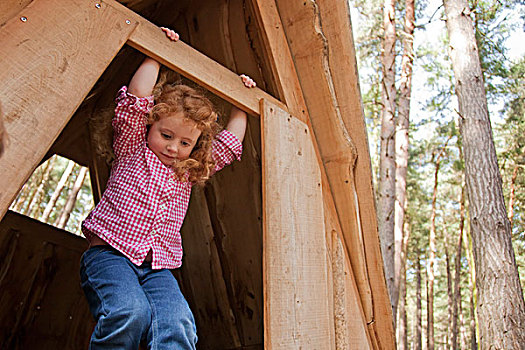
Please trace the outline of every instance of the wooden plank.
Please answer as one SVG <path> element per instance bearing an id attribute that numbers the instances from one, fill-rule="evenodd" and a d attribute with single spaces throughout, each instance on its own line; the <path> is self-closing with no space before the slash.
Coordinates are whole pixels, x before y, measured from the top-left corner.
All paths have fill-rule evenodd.
<path id="1" fill-rule="evenodd" d="M 155 59 L 171 69 L 181 74 L 241 109 L 253 115 L 259 115 L 259 101 L 264 98 L 286 110 L 285 105 L 275 98 L 258 88 L 246 89 L 242 83 L 238 75 L 181 41 L 175 43 L 169 41 L 158 27 L 115 1 L 110 0 L 106 2 L 131 20 L 139 24 L 128 40 L 128 44 L 145 54 Z"/>
<path id="2" fill-rule="evenodd" d="M 336 348 L 342 350 L 360 349 L 364 350 L 373 348 L 369 333 L 367 324 L 363 322 L 365 318 L 357 286 L 353 278 L 348 278 L 349 275 L 353 275 L 347 253 L 346 249 L 340 235 L 333 230 L 326 239 L 331 240 L 331 249 L 332 265 L 334 285 L 334 309 Z"/>
<path id="3" fill-rule="evenodd" d="M 96 7 L 92 1 L 61 0 L 35 0 L 19 14 L 27 20 L 22 22 L 18 17 L 10 19 L 0 30 L 0 54 L 3 66 L 0 72 L 0 94 L 4 108 L 6 127 L 10 142 L 5 154 L 0 160 L 0 217 L 2 217 L 19 189 L 30 175 L 109 63 L 123 45 L 136 24 L 132 22 L 127 25 L 122 14 L 107 6 Z"/>
<path id="4" fill-rule="evenodd" d="M 283 27 L 276 6 L 275 1 L 252 0 L 251 2 L 264 44 L 264 49 L 269 60 L 273 75 L 277 81 L 277 88 L 282 99 L 288 107 L 291 114 L 295 116 L 303 122 L 308 123 L 308 113 L 299 81 L 298 81 L 292 57 L 288 48 L 288 44 L 283 31 Z"/>
<path id="5" fill-rule="evenodd" d="M 326 262 L 327 258 L 320 169 L 317 160 L 310 132 L 306 124 L 269 102 L 261 101 L 261 113 L 263 180 L 263 282 L 265 299 L 264 312 L 265 333 L 264 338 L 266 349 L 330 349 L 335 348 L 331 331 L 333 321 L 330 317 L 329 292 Z"/>
<path id="6" fill-rule="evenodd" d="M 276 0 L 307 104 L 313 128 L 325 166 L 339 216 L 343 229 L 346 244 L 349 249 L 350 258 L 371 332 L 380 348 L 395 348 L 391 309 L 383 273 L 377 230 L 369 153 L 359 91 L 348 4 L 335 0 L 323 0 L 315 2 L 291 1 Z"/>
<path id="7" fill-rule="evenodd" d="M 365 215 L 360 215 L 363 241 L 367 263 L 367 268 L 374 304 L 374 328 L 378 344 L 383 348 L 394 346 L 395 337 L 393 328 L 391 307 L 383 271 L 383 264 L 377 227 L 377 223 L 371 164 L 369 154 L 368 140 L 360 92 L 356 58 L 351 26 L 349 3 L 330 0 L 319 1 L 319 10 L 323 25 L 323 32 L 329 44 L 327 47 L 330 60 L 328 61 L 338 105 L 341 112 L 341 118 L 356 149 L 358 155 L 353 170 L 357 203 L 356 208 Z"/>
<path id="8" fill-rule="evenodd" d="M 255 9 L 256 16 L 268 55 L 272 64 L 272 69 L 277 76 L 278 82 L 285 101 L 291 111 L 301 114 L 303 118 L 311 129 L 309 112 L 303 96 L 302 91 L 288 43 L 283 31 L 283 25 L 274 1 L 268 1 L 252 0 L 251 4 Z M 362 293 L 361 298 L 358 294 L 354 295 L 360 297 L 361 302 L 356 304 L 343 302 L 344 310 L 338 309 L 338 318 L 345 318 L 344 325 L 350 327 L 348 334 L 362 334 L 362 328 L 367 326 L 367 320 L 372 320 L 372 305 L 371 294 L 367 277 L 364 251 L 359 240 L 355 241 L 353 247 L 349 248 L 343 237 L 342 226 L 335 205 L 325 167 L 321 167 L 325 216 L 325 223 L 327 231 L 327 238 L 331 239 L 332 232 L 336 232 L 343 241 L 346 252 L 342 260 L 345 266 L 350 266 L 349 251 L 354 255 L 353 263 L 361 267 L 351 270 L 355 272 L 346 275 L 348 286 L 356 286 L 355 270 L 356 271 Z M 359 232 L 357 213 L 353 205 L 354 201 L 352 183 L 348 178 L 343 180 L 346 187 L 342 190 L 346 191 L 348 195 L 346 199 L 352 215 L 344 215 L 345 229 L 349 229 L 350 224 L 354 232 Z M 352 148 L 345 148 L 347 157 L 342 157 L 341 161 L 330 165 L 327 169 L 334 166 L 343 167 L 354 162 L 355 155 Z M 347 145 L 347 141 L 335 124 L 333 129 L 335 141 Z M 319 163 L 324 163 L 316 142 L 315 147 Z M 341 322 L 336 321 L 335 328 L 336 336 L 341 339 L 341 332 L 337 328 Z M 334 306 L 340 305 L 340 293 L 334 296 Z M 370 336 L 366 333 L 362 341 L 368 342 Z M 326 108 L 327 113 L 333 112 L 333 105 Z M 320 90 L 320 94 L 331 95 L 324 90 Z M 363 307 L 367 311 L 368 317 L 363 313 Z M 347 343 L 354 348 L 354 342 Z M 348 318 L 353 321 L 347 322 Z M 328 102 L 332 101 L 328 97 Z"/>

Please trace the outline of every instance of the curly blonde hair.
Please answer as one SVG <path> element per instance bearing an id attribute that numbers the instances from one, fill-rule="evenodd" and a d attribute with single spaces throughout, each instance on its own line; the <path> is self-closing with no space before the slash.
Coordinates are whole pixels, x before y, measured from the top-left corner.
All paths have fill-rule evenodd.
<path id="1" fill-rule="evenodd" d="M 220 130 L 220 126 L 217 122 L 217 113 L 211 101 L 205 96 L 203 92 L 189 86 L 181 84 L 164 84 L 155 89 L 155 104 L 149 114 L 147 122 L 148 126 L 161 119 L 176 114 L 182 113 L 184 117 L 196 123 L 196 127 L 202 132 L 188 159 L 177 162 L 172 166 L 176 177 L 181 181 L 188 181 L 197 184 L 204 184 L 213 173 L 215 166 L 215 162 L 212 156 L 212 144 L 215 137 Z"/>

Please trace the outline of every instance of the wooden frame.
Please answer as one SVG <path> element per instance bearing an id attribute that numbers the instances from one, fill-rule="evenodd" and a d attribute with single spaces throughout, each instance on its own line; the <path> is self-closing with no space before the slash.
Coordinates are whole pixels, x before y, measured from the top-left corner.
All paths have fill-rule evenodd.
<path id="1" fill-rule="evenodd" d="M 383 275 L 376 227 L 369 159 L 357 85 L 350 84 L 354 90 L 345 92 L 348 82 L 340 79 L 337 74 L 326 75 L 326 66 L 333 70 L 340 64 L 355 73 L 351 63 L 331 53 L 337 62 L 322 61 L 328 45 L 315 32 L 299 35 L 293 31 L 311 26 L 297 24 L 299 20 L 315 22 L 320 12 L 312 4 L 296 6 L 295 2 L 251 0 L 250 4 L 254 8 L 273 72 L 278 80 L 278 91 L 282 102 L 259 89 L 246 90 L 236 74 L 182 42 L 167 44 L 163 33 L 154 25 L 116 1 L 35 0 L 0 28 L 0 55 L 7 58 L 0 74 L 0 95 L 3 100 L 10 142 L 20 147 L 9 147 L 0 162 L 0 219 L 25 182 L 107 66 L 125 43 L 158 60 L 165 65 L 208 89 L 220 97 L 253 115 L 263 114 L 261 131 L 263 140 L 271 139 L 285 120 L 292 120 L 295 129 L 288 129 L 307 152 L 310 166 L 318 172 L 309 181 L 319 183 L 319 188 L 309 194 L 316 197 L 315 204 L 310 203 L 303 193 L 296 193 L 294 211 L 311 210 L 322 213 L 316 222 L 293 233 L 302 244 L 309 245 L 309 240 L 317 239 L 321 247 L 313 257 L 302 256 L 302 261 L 309 269 L 301 288 L 318 287 L 314 320 L 303 314 L 305 322 L 287 323 L 290 310 L 273 306 L 277 300 L 299 307 L 297 293 L 275 281 L 298 276 L 304 267 L 296 267 L 291 274 L 280 274 L 271 263 L 273 245 L 265 246 L 265 269 L 263 273 L 265 286 L 278 286 L 265 292 L 265 343 L 268 348 L 290 347 L 308 348 L 315 344 L 331 348 L 389 348 L 393 346 L 392 318 Z M 290 208 L 291 202 L 265 200 L 265 243 L 281 237 L 271 235 L 280 232 L 279 227 L 287 227 L 289 218 L 276 216 L 277 212 Z M 280 178 L 269 176 L 283 163 L 275 162 L 274 155 L 279 147 L 286 147 L 276 141 L 264 145 L 264 191 L 265 199 L 274 194 L 273 190 L 279 187 Z M 335 16 L 334 22 L 325 21 L 325 38 L 353 53 L 353 46 L 338 38 L 333 29 L 346 20 Z M 331 104 L 324 98 L 307 101 L 303 95 L 314 96 L 313 89 L 319 89 L 339 103 Z M 335 0 L 319 1 L 321 10 L 342 13 Z M 50 47 L 61 48 L 46 55 L 35 55 Z M 346 276 L 344 285 L 337 286 L 336 276 Z M 310 259 L 322 259 L 320 266 L 312 267 Z M 35 59 L 30 65 L 20 65 L 28 56 Z M 305 39 L 288 42 L 287 35 Z M 305 135 L 295 135 L 298 129 L 307 130 Z M 296 8 L 303 8 L 301 18 L 297 17 Z M 99 39 L 108 29 L 112 35 Z M 344 104 L 343 99 L 352 100 L 350 107 Z M 361 335 L 350 341 L 350 334 Z M 319 297 L 330 301 L 325 304 L 321 303 Z M 358 128 L 351 128 L 357 122 L 361 123 Z M 44 27 L 54 28 L 45 32 Z"/>

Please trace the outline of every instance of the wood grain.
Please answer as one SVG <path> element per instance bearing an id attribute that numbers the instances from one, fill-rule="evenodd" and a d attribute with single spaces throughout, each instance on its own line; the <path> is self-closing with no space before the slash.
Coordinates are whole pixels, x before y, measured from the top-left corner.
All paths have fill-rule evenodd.
<path id="1" fill-rule="evenodd" d="M 271 103 L 263 101 L 261 107 L 262 115 L 261 122 L 263 153 L 263 277 L 265 300 L 265 349 L 330 349 L 335 347 L 331 333 L 330 302 L 326 262 L 327 257 L 320 169 L 307 125 Z"/>

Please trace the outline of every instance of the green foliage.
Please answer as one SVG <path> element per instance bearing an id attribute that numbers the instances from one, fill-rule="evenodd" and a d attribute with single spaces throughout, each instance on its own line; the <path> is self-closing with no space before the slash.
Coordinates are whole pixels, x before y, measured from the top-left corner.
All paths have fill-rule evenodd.
<path id="1" fill-rule="evenodd" d="M 506 81 L 509 76 L 509 66 L 512 62 L 507 58 L 508 48 L 506 45 L 506 41 L 512 32 L 520 29 L 520 24 L 518 18 L 525 15 L 525 9 L 521 0 L 500 1 L 498 0 L 474 0 L 471 4 L 473 22 L 476 30 L 475 34 L 479 52 L 480 61 L 486 84 L 487 99 L 493 102 L 507 93 Z"/>

